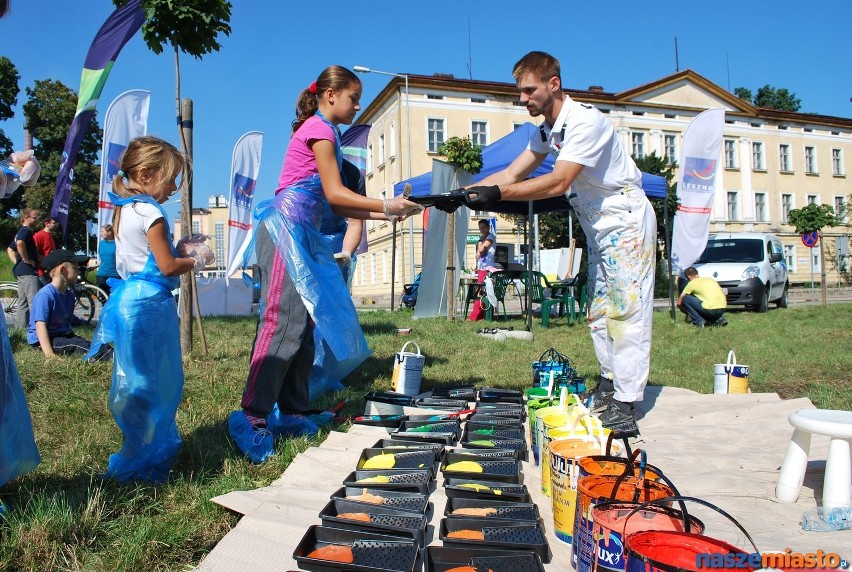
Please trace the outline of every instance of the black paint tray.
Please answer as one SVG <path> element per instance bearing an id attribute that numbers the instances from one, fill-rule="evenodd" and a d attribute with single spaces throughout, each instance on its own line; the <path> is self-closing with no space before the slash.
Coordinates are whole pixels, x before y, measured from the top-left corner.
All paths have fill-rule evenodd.
<path id="1" fill-rule="evenodd" d="M 378 440 L 371 448 L 377 448 L 392 450 L 429 450 L 433 452 L 436 460 L 439 460 L 443 454 L 445 447 L 444 443 L 438 443 L 421 440 L 402 440 L 386 438 Z"/>
<path id="2" fill-rule="evenodd" d="M 403 421 L 407 420 L 407 416 L 403 415 L 365 415 L 352 418 L 352 424 L 393 428 L 398 428 Z"/>
<path id="3" fill-rule="evenodd" d="M 391 469 L 429 469 L 434 475 L 435 463 L 435 456 L 433 451 L 427 449 L 397 450 L 366 448 L 362 452 L 356 466 L 357 469 L 372 469 L 364 466 L 369 461 L 373 461 L 376 457 L 389 456 L 393 456 L 394 465 Z"/>
<path id="4" fill-rule="evenodd" d="M 476 412 L 480 414 L 504 416 L 503 415 L 517 416 L 523 419 L 526 417 L 526 411 L 523 406 L 513 403 L 509 404 L 505 403 L 489 403 L 477 402 L 475 405 Z"/>
<path id="5" fill-rule="evenodd" d="M 512 416 L 486 415 L 476 413 L 467 418 L 467 422 L 479 425 L 496 425 L 517 428 L 519 429 L 523 427 L 523 422 L 518 416 Z"/>
<path id="6" fill-rule="evenodd" d="M 545 564 L 550 562 L 551 554 L 544 530 L 540 524 L 524 523 L 513 523 L 504 520 L 500 525 L 481 519 L 445 518 L 441 519 L 439 537 L 445 547 L 530 550 L 537 554 Z M 485 535 L 485 540 L 474 540 L 453 538 L 449 537 L 449 533 L 463 530 L 473 530 L 480 531 Z"/>
<path id="7" fill-rule="evenodd" d="M 391 434 L 391 439 L 401 440 L 418 441 L 438 443 L 445 445 L 453 445 L 458 439 L 458 433 L 448 432 L 412 432 L 397 430 Z"/>
<path id="8" fill-rule="evenodd" d="M 514 459 L 479 457 L 474 454 L 454 453 L 447 452 L 444 457 L 441 468 L 445 478 L 449 477 L 496 481 L 511 483 L 522 483 L 522 479 L 520 461 Z M 482 468 L 482 472 L 472 471 L 448 470 L 449 467 L 457 463 L 466 461 L 471 462 Z"/>
<path id="9" fill-rule="evenodd" d="M 516 403 L 521 404 L 524 396 L 521 391 L 508 389 L 484 387 L 479 390 L 478 401 L 491 403 L 494 402 Z"/>
<path id="10" fill-rule="evenodd" d="M 424 514 L 416 514 L 375 505 L 348 501 L 344 499 L 331 499 L 319 513 L 323 526 L 351 530 L 366 531 L 412 537 L 421 548 L 425 542 L 425 534 L 428 521 Z M 370 517 L 370 522 L 342 518 L 338 515 L 345 513 L 366 513 Z"/>
<path id="11" fill-rule="evenodd" d="M 424 572 L 443 572 L 463 566 L 471 566 L 480 571 L 503 572 L 544 572 L 545 569 L 538 555 L 530 551 L 519 551 L 481 550 L 462 548 L 450 548 L 439 546 L 429 546 L 426 550 Z"/>
<path id="12" fill-rule="evenodd" d="M 301 569 L 318 572 L 413 572 L 418 554 L 417 544 L 411 538 L 313 525 L 306 532 L 294 551 L 293 556 Z M 313 550 L 331 544 L 349 545 L 353 547 L 354 562 L 349 564 L 307 557 Z"/>
<path id="13" fill-rule="evenodd" d="M 448 498 L 464 498 L 498 500 L 514 502 L 530 502 L 530 497 L 526 485 L 484 480 L 448 477 L 444 481 L 445 493 Z M 477 485 L 481 488 L 464 487 L 465 484 Z M 490 490 L 484 490 L 480 487 L 486 487 Z"/>
<path id="14" fill-rule="evenodd" d="M 428 496 L 424 494 L 419 493 L 361 487 L 342 487 L 330 495 L 332 499 L 343 499 L 365 505 L 365 507 L 374 506 L 380 506 L 390 508 L 399 511 L 404 511 L 419 514 L 429 514 L 432 509 L 432 505 L 428 500 Z M 385 500 L 380 504 L 370 503 L 353 499 L 353 498 L 361 495 L 366 491 L 369 493 L 383 497 Z"/>
<path id="15" fill-rule="evenodd" d="M 468 401 L 474 401 L 476 398 L 476 388 L 472 385 L 461 385 L 463 386 L 441 387 L 437 387 L 433 389 L 431 397 L 437 399 L 462 399 Z"/>
<path id="16" fill-rule="evenodd" d="M 416 400 L 416 405 L 419 407 L 427 407 L 456 408 L 459 410 L 463 410 L 468 408 L 468 401 L 465 399 L 456 399 L 442 398 L 429 397 Z"/>
<path id="17" fill-rule="evenodd" d="M 537 505 L 533 503 L 510 502 L 491 500 L 456 498 L 448 498 L 444 514 L 448 518 L 482 518 L 487 520 L 500 519 L 508 519 L 521 522 L 540 522 L 540 516 Z M 496 509 L 493 513 L 481 516 L 469 515 L 454 515 L 453 512 L 460 509 Z"/>
<path id="18" fill-rule="evenodd" d="M 382 392 L 372 391 L 364 395 L 365 401 L 371 401 L 396 405 L 414 407 L 416 401 L 414 397 L 392 392 Z"/>
<path id="19" fill-rule="evenodd" d="M 518 451 L 519 456 L 524 460 L 528 460 L 528 454 L 525 441 L 516 439 L 505 439 L 482 436 L 471 435 L 467 435 L 467 440 L 463 439 L 460 443 L 463 448 L 473 450 L 508 449 Z"/>
<path id="20" fill-rule="evenodd" d="M 347 487 L 372 488 L 379 488 L 389 490 L 400 490 L 415 491 L 427 495 L 434 489 L 435 480 L 430 469 L 420 470 L 402 470 L 391 469 L 387 470 L 357 470 L 349 474 L 342 484 Z M 357 482 L 365 479 L 376 478 L 380 476 L 387 476 L 389 481 Z"/>
<path id="21" fill-rule="evenodd" d="M 426 420 L 420 421 L 404 421 L 400 427 L 400 432 L 418 433 L 416 432 L 433 433 L 452 433 L 457 436 L 461 434 L 461 424 L 459 419 L 447 419 L 449 420 L 431 421 Z"/>
<path id="22" fill-rule="evenodd" d="M 453 449 L 447 449 L 446 453 L 454 452 L 464 454 L 475 455 L 478 457 L 496 459 L 494 458 L 517 459 L 521 459 L 520 451 L 508 449 L 490 448 L 475 449 L 455 448 Z"/>
<path id="23" fill-rule="evenodd" d="M 468 440 L 498 438 L 507 439 L 526 440 L 526 435 L 523 428 L 516 428 L 513 426 L 509 426 L 468 423 L 465 427 L 462 440 Z"/>

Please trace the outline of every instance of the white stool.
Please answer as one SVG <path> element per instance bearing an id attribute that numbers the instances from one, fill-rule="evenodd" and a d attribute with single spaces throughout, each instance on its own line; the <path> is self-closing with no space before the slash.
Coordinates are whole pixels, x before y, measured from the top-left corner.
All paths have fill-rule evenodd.
<path id="1" fill-rule="evenodd" d="M 852 443 L 852 412 L 835 410 L 803 409 L 790 413 L 788 420 L 795 429 L 789 443 L 776 485 L 775 497 L 786 502 L 796 502 L 803 482 L 807 464 L 812 434 L 824 435 L 830 438 L 824 478 L 822 503 L 824 507 L 829 508 L 852 506 L 852 463 L 850 463 L 850 450 Z"/>

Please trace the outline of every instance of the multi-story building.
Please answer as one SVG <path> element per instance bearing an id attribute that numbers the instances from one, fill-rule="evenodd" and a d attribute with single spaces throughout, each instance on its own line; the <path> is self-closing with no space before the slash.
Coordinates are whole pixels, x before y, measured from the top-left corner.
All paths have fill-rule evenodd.
<path id="1" fill-rule="evenodd" d="M 805 247 L 787 219 L 789 211 L 811 203 L 826 204 L 836 208 L 847 205 L 852 189 L 847 176 L 847 160 L 852 152 L 852 119 L 755 107 L 693 71 L 686 70 L 619 93 L 606 92 L 602 86 L 590 86 L 587 90 L 565 89 L 572 99 L 592 104 L 610 116 L 622 141 L 636 158 L 654 152 L 676 163 L 685 129 L 696 115 L 708 108 L 725 108 L 724 144 L 720 159 L 724 167 L 723 188 L 717 192 L 711 215 L 711 232 L 771 232 L 782 238 L 792 283 L 808 282 L 812 267 L 817 277 L 822 263 L 818 250 Z M 398 76 L 393 78 L 359 116 L 358 123 L 371 124 L 367 160 L 367 194 L 375 198 L 391 197 L 394 183 L 430 171 L 433 158 L 439 158 L 438 147 L 451 136 L 470 137 L 476 145 L 486 146 L 531 119 L 519 100 L 515 84 L 458 79 L 446 74 Z M 392 264 L 392 224 L 375 221 L 367 221 L 368 252 L 360 256 L 353 284 L 353 297 L 388 302 L 393 279 L 396 299 L 422 265 L 422 217 L 414 217 L 397 226 L 396 265 Z M 849 231 L 848 226 L 824 229 L 825 242 L 834 257 Z M 509 222 L 498 222 L 498 242 L 516 243 L 517 228 Z M 836 261 L 827 261 L 828 283 L 839 280 Z M 469 247 L 467 269 L 473 266 L 473 249 Z"/>
<path id="2" fill-rule="evenodd" d="M 215 264 L 205 269 L 202 275 L 224 275 L 228 247 L 227 243 L 228 237 L 228 205 L 225 195 L 211 195 L 208 200 L 208 208 L 192 208 L 191 225 L 191 233 L 182 232 L 180 217 L 173 221 L 175 231 L 174 236 L 178 238 L 188 234 L 206 234 L 211 237 L 207 243 L 213 251 L 216 257 Z"/>

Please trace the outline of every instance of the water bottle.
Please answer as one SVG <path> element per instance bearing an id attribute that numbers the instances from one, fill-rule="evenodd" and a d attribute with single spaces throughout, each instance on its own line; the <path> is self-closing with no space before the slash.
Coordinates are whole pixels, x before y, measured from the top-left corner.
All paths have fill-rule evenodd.
<path id="1" fill-rule="evenodd" d="M 821 532 L 852 529 L 852 507 L 838 507 L 829 509 L 824 507 L 815 507 L 804 512 L 801 524 L 803 530 Z"/>

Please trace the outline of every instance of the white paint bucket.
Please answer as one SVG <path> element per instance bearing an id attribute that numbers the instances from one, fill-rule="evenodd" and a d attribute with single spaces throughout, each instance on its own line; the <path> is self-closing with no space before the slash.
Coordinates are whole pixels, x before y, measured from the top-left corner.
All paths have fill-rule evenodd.
<path id="1" fill-rule="evenodd" d="M 749 393 L 748 381 L 749 373 L 749 365 L 736 364 L 736 357 L 734 351 L 730 350 L 728 354 L 726 364 L 714 364 L 714 393 L 719 394 L 740 394 Z"/>

